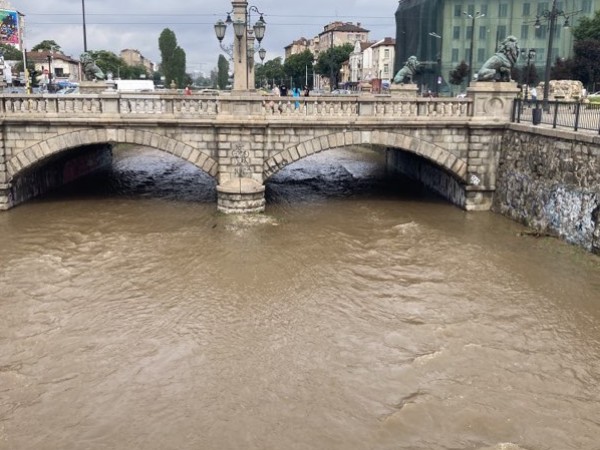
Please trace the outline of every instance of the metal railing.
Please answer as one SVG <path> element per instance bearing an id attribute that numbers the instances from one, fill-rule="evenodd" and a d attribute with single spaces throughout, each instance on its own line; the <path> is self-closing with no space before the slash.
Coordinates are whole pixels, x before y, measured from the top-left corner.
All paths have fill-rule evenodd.
<path id="1" fill-rule="evenodd" d="M 519 123 L 531 123 L 534 125 L 548 125 L 554 128 L 564 128 L 571 129 L 575 131 L 582 130 L 593 131 L 600 134 L 600 104 L 579 102 L 575 101 L 549 101 L 547 110 L 543 110 L 543 102 L 530 100 L 516 99 L 513 106 L 512 122 Z"/>

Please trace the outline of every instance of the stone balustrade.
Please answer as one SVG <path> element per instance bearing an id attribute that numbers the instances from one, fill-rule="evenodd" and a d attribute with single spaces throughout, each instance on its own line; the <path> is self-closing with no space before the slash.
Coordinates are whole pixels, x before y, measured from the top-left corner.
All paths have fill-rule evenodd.
<path id="1" fill-rule="evenodd" d="M 350 96 L 325 96 L 302 98 L 250 95 L 246 96 L 232 95 L 194 95 L 190 96 L 150 94 L 25 95 L 12 94 L 0 96 L 0 116 L 6 118 L 15 116 L 52 115 L 63 117 L 73 116 L 79 118 L 88 116 L 118 115 L 122 117 L 158 115 L 179 118 L 214 118 L 218 115 L 274 119 L 281 118 L 285 119 L 308 117 L 317 119 L 350 117 L 365 118 L 384 118 L 388 119 L 445 117 L 466 118 L 472 116 L 472 99 L 438 98 L 395 98 L 391 96 L 362 95 Z"/>

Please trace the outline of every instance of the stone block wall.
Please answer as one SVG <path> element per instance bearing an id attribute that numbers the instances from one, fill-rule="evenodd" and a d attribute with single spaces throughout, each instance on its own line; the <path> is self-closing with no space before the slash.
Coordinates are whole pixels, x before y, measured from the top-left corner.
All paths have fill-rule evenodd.
<path id="1" fill-rule="evenodd" d="M 596 253 L 600 254 L 600 141 L 596 136 L 572 132 L 538 128 L 534 129 L 524 125 L 513 124 L 504 137 L 502 153 L 498 168 L 498 180 L 492 209 L 542 232 L 551 234 Z"/>

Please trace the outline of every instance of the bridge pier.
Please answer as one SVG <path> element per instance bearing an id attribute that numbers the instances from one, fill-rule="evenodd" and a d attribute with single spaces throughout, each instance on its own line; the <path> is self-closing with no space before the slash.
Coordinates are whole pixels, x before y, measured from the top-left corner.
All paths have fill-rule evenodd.
<path id="1" fill-rule="evenodd" d="M 257 181 L 250 178 L 233 178 L 222 184 L 217 186 L 217 210 L 226 214 L 237 214 L 260 213 L 264 212 L 266 203 L 265 196 L 265 187 Z"/>

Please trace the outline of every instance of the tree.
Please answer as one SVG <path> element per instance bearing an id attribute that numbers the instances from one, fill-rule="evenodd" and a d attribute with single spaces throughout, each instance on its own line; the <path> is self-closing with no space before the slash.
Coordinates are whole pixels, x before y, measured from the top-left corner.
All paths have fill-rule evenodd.
<path id="1" fill-rule="evenodd" d="M 6 60 L 15 61 L 21 61 L 23 58 L 23 53 L 12 45 L 2 44 L 0 44 L 0 51 L 4 55 L 4 59 Z"/>
<path id="2" fill-rule="evenodd" d="M 578 25 L 572 28 L 572 34 L 575 40 L 578 41 L 588 40 L 589 39 L 600 40 L 600 10 L 598 10 L 592 18 L 586 17 L 582 17 L 579 21 Z"/>
<path id="3" fill-rule="evenodd" d="M 449 72 L 449 83 L 455 85 L 462 85 L 466 77 L 468 77 L 469 71 L 469 66 L 464 60 L 459 63 L 457 67 Z"/>
<path id="4" fill-rule="evenodd" d="M 287 79 L 292 79 L 292 84 L 291 89 L 293 86 L 301 87 L 306 84 L 307 72 L 312 75 L 312 71 L 314 56 L 310 50 L 306 50 L 303 52 L 289 56 L 285 61 L 283 68 Z"/>
<path id="5" fill-rule="evenodd" d="M 57 44 L 54 40 L 44 40 L 32 48 L 32 51 L 43 51 L 62 52 L 61 46 Z"/>
<path id="6" fill-rule="evenodd" d="M 111 51 L 103 50 L 99 50 L 95 51 L 87 51 L 97 65 L 106 75 L 110 72 L 115 78 L 126 79 L 137 79 L 147 77 L 149 76 L 147 69 L 142 65 L 130 66 L 120 57 Z"/>
<path id="7" fill-rule="evenodd" d="M 161 33 L 159 37 L 159 49 L 161 53 L 161 69 L 162 73 L 165 78 L 165 83 L 168 87 L 173 81 L 179 86 L 182 87 L 186 81 L 185 72 L 186 56 L 184 50 L 177 45 L 177 40 L 175 34 L 172 30 L 165 28 Z"/>
<path id="8" fill-rule="evenodd" d="M 600 65 L 598 65 L 598 61 L 600 61 L 600 40 L 594 39 L 577 40 L 574 45 L 574 69 L 573 67 L 574 76 L 581 81 L 586 86 L 591 86 L 595 90 L 597 82 L 600 82 Z"/>
<path id="9" fill-rule="evenodd" d="M 255 71 L 255 76 L 256 82 L 259 86 L 266 81 L 267 84 L 282 84 L 286 78 L 286 74 L 284 68 L 281 57 L 278 57 L 267 61 L 263 64 L 257 64 Z"/>
<path id="10" fill-rule="evenodd" d="M 217 80 L 217 84 L 218 88 L 223 90 L 227 87 L 229 78 L 229 63 L 227 59 L 224 55 L 220 54 L 218 59 Z"/>
<path id="11" fill-rule="evenodd" d="M 340 72 L 343 62 L 347 61 L 350 55 L 353 51 L 353 45 L 348 43 L 344 44 L 345 45 L 332 47 L 328 49 L 320 55 L 316 66 L 315 67 L 315 71 L 320 75 L 329 77 L 330 86 L 333 90 L 337 86 L 339 79 Z"/>

